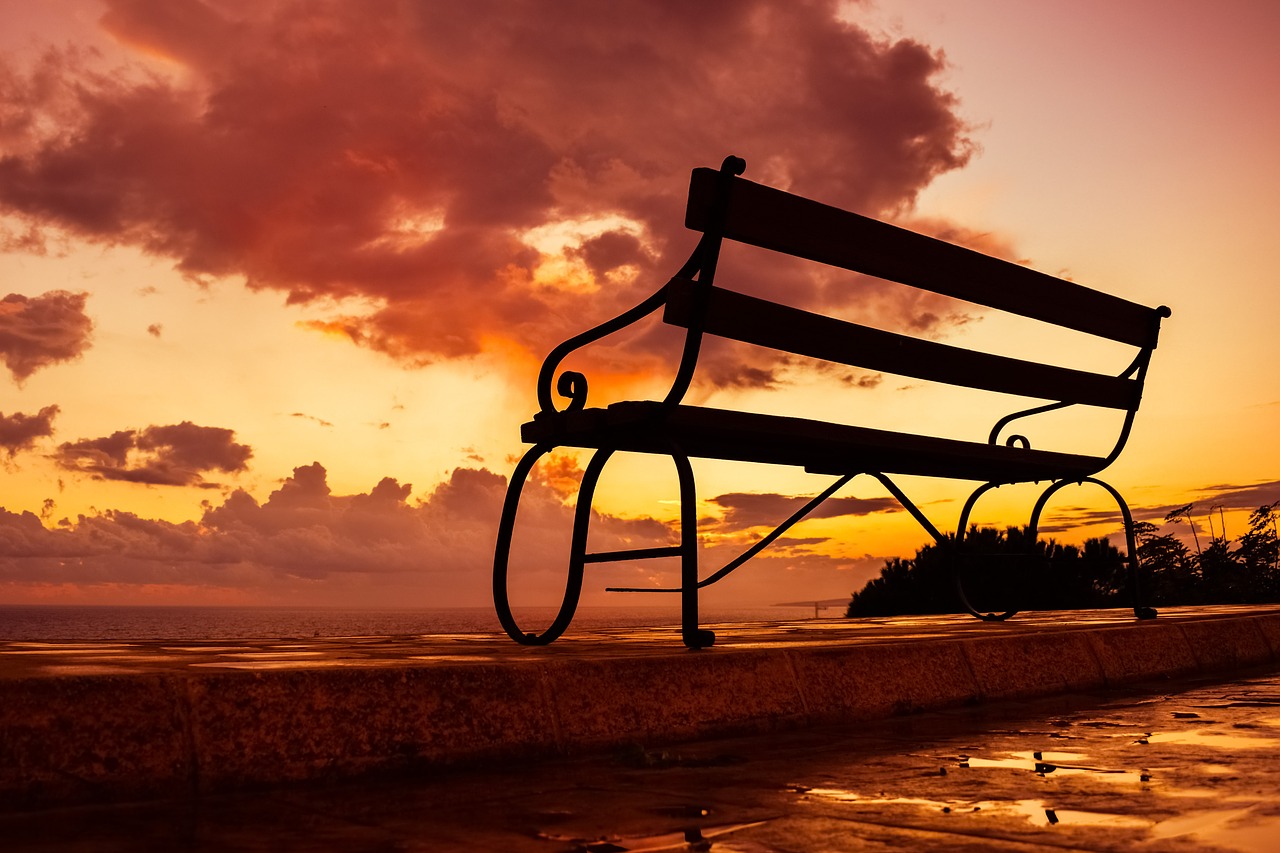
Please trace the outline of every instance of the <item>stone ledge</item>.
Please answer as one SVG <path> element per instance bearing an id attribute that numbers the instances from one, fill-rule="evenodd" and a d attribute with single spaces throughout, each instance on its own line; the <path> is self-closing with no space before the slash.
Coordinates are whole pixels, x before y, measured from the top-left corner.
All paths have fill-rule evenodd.
<path id="1" fill-rule="evenodd" d="M 0 668 L 0 796 L 6 810 L 206 793 L 392 772 L 427 773 L 437 766 L 502 759 L 525 759 L 876 718 L 996 700 L 1045 696 L 1180 676 L 1218 674 L 1280 662 L 1280 612 L 1222 608 L 1143 623 L 1085 615 L 1036 614 L 1024 622 L 987 626 L 948 616 L 890 622 L 739 626 L 721 632 L 722 644 L 696 654 L 681 650 L 663 633 L 620 631 L 547 649 L 525 649 L 500 638 L 409 638 L 399 644 L 377 638 L 319 643 L 327 652 L 309 660 L 296 658 L 296 641 L 276 668 L 236 669 L 242 663 L 136 666 L 136 672 L 59 675 L 76 665 L 55 662 L 37 676 L 29 648 L 12 650 L 17 670 Z M 42 661 L 59 652 L 56 644 L 41 644 Z M 147 659 L 134 648 L 118 660 Z M 154 644 L 157 657 L 176 647 Z M 62 650 L 70 656 L 86 643 Z"/>

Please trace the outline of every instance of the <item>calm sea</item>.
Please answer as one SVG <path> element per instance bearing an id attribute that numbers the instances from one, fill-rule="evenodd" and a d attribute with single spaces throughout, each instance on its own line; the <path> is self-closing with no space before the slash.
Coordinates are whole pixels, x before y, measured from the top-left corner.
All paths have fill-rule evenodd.
<path id="1" fill-rule="evenodd" d="M 492 607 L 437 609 L 363 609 L 264 607 L 220 607 L 39 605 L 0 605 L 0 641 L 93 640 L 149 640 L 234 638 L 247 639 L 415 635 L 420 634 L 498 632 L 502 631 Z M 679 609 L 656 607 L 580 607 L 568 632 L 589 628 L 675 625 L 680 622 Z M 727 609 L 702 608 L 702 623 L 775 621 L 813 618 L 813 608 L 777 606 Z M 555 608 L 526 608 L 515 613 L 522 626 L 538 631 L 553 621 Z M 839 607 L 823 610 L 823 616 L 840 616 Z"/>

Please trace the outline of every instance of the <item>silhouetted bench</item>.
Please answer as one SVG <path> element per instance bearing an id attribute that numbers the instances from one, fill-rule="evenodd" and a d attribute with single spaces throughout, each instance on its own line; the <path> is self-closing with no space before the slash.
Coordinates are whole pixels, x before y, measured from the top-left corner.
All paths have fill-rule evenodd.
<path id="1" fill-rule="evenodd" d="M 518 464 L 510 481 L 498 533 L 493 580 L 496 611 L 507 633 L 520 644 L 549 644 L 567 628 L 577 605 L 586 564 L 673 556 L 681 558 L 681 586 L 673 589 L 625 588 L 619 591 L 679 592 L 682 604 L 682 638 L 690 649 L 711 645 L 715 635 L 698 627 L 698 590 L 727 576 L 860 473 L 873 476 L 952 554 L 961 550 L 970 513 L 979 497 L 1000 484 L 1050 482 L 1033 508 L 1030 525 L 1032 540 L 1047 499 L 1066 484 L 1089 482 L 1102 487 L 1116 500 L 1124 520 L 1130 590 L 1139 619 L 1156 616 L 1140 599 L 1132 515 L 1119 492 L 1093 477 L 1118 457 L 1129 435 L 1166 307 L 1152 309 L 962 247 L 742 179 L 745 162 L 729 156 L 719 171 L 702 167 L 692 172 L 685 226 L 704 234 L 690 258 L 668 283 L 635 308 L 554 348 L 537 378 L 540 412 L 521 428 L 524 441 L 534 444 Z M 736 292 L 714 282 L 718 254 L 725 238 L 897 282 L 1135 347 L 1134 359 L 1117 375 L 1099 374 L 976 351 L 863 326 Z M 983 443 L 813 420 L 683 404 L 705 335 L 715 335 L 783 352 L 876 371 L 1048 401 L 1001 417 Z M 596 450 L 584 471 L 576 509 L 565 595 L 555 622 L 541 634 L 523 632 L 512 615 L 507 595 L 507 568 L 512 535 L 524 482 L 536 461 L 558 446 Z M 788 465 L 838 477 L 827 489 L 731 563 L 699 581 L 696 497 L 690 457 Z M 588 554 L 586 544 L 595 487 L 606 462 L 617 451 L 668 456 L 674 461 L 681 492 L 681 541 L 677 546 Z M 567 354 L 633 323 L 660 308 L 664 322 L 686 329 L 683 352 L 672 387 L 663 400 L 618 402 L 603 408 L 587 408 L 587 380 L 580 372 L 555 373 Z M 1013 420 L 1075 405 L 1122 411 L 1118 440 L 1107 454 L 1092 456 L 1034 448 L 1022 435 L 1001 436 Z M 981 481 L 964 505 L 954 537 L 943 535 L 890 478 L 891 473 Z M 980 619 L 1002 620 L 1017 611 L 985 612 L 972 606 L 956 573 L 960 604 Z M 568 405 L 557 410 L 552 385 Z"/>

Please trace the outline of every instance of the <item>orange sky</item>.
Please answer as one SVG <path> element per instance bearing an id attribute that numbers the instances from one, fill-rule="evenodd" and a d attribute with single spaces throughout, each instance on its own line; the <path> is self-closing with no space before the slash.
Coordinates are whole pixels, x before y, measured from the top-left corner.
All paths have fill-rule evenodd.
<path id="1" fill-rule="evenodd" d="M 543 353 L 565 337 L 639 300 L 672 273 L 696 241 L 680 224 L 689 169 L 743 155 L 749 178 L 956 238 L 1139 303 L 1172 307 L 1130 447 L 1106 475 L 1147 520 L 1194 500 L 1203 530 L 1214 505 L 1237 536 L 1248 510 L 1280 497 L 1280 382 L 1275 378 L 1280 204 L 1279 12 L 1271 2 L 975 2 L 789 3 L 470 3 L 370 4 L 163 0 L 0 0 L 0 383 L 0 442 L 6 483 L 0 516 L 0 602 L 245 603 L 429 606 L 486 604 L 495 518 Z M 711 353 L 694 394 L 703 401 L 983 438 L 992 416 L 988 403 L 886 377 L 825 375 L 791 368 L 764 353 Z M 841 502 L 707 595 L 713 606 L 847 596 L 891 556 L 911 553 L 926 536 L 873 485 L 856 480 Z M 805 269 L 727 251 L 720 281 L 787 301 L 986 349 L 1033 343 L 1061 362 L 1095 358 L 1073 342 L 965 306 L 886 287 L 835 288 Z M 793 470 L 700 464 L 708 560 L 718 560 L 826 482 Z M 662 540 L 675 510 L 671 472 L 644 460 L 623 460 L 606 473 L 598 547 Z M 567 456 L 533 486 L 520 540 L 523 601 L 550 602 L 574 462 Z M 648 329 L 582 363 L 618 394 L 660 387 L 670 337 Z M 1099 494 L 1066 491 L 1047 525 L 1066 540 L 1116 531 Z M 951 527 L 967 485 L 924 481 L 907 484 L 941 526 Z M 1002 489 L 979 521 L 1018 523 L 1034 493 Z M 660 583 L 669 567 L 655 564 L 601 570 L 606 582 Z M 1085 443 L 1105 427 L 1058 433 Z M 588 603 L 619 603 L 592 583 Z"/>

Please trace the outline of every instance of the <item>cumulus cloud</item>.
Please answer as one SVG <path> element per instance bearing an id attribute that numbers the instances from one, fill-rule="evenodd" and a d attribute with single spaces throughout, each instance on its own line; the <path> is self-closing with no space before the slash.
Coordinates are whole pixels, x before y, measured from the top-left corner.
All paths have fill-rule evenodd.
<path id="1" fill-rule="evenodd" d="M 837 1 L 652 2 L 648 0 L 389 4 L 372 14 L 365 3 L 108 0 L 102 26 L 141 58 L 165 57 L 183 70 L 166 77 L 148 66 L 105 72 L 83 53 L 52 49 L 34 67 L 2 69 L 0 99 L 11 105 L 5 128 L 8 154 L 0 158 L 0 207 L 35 229 L 51 228 L 168 257 L 192 277 L 239 275 L 253 287 L 283 290 L 296 303 L 357 296 L 376 306 L 368 312 L 331 317 L 329 324 L 356 342 L 412 361 L 469 355 L 499 337 L 540 353 L 587 322 L 603 318 L 657 288 L 695 241 L 681 226 L 688 170 L 734 153 L 749 160 L 749 177 L 873 214 L 901 211 L 937 174 L 963 166 L 972 151 L 953 96 L 938 86 L 942 55 L 912 40 L 885 41 L 840 17 Z M 847 299 L 851 291 L 782 263 L 725 259 L 724 275 L 806 306 Z M 947 322 L 945 303 L 898 302 L 886 295 L 879 301 L 888 323 Z M 763 364 L 740 380 L 757 384 L 774 382 Z"/>
<path id="2" fill-rule="evenodd" d="M 1229 508 L 1254 510 L 1263 505 L 1275 503 L 1280 500 L 1280 481 L 1265 481 L 1251 484 L 1218 484 L 1201 489 L 1204 501 L 1213 505 Z"/>
<path id="3" fill-rule="evenodd" d="M 11 415 L 0 414 L 0 448 L 4 449 L 11 458 L 22 451 L 31 449 L 39 438 L 51 436 L 53 432 L 53 419 L 61 412 L 57 404 L 42 408 L 35 416 L 16 412 Z"/>
<path id="4" fill-rule="evenodd" d="M 419 574 L 440 585 L 440 599 L 420 603 L 480 604 L 487 600 L 496 529 L 506 485 L 505 478 L 483 469 L 458 468 L 420 503 L 409 503 L 411 487 L 387 476 L 365 494 L 333 495 L 322 464 L 301 466 L 261 503 L 243 489 L 232 492 L 220 505 L 208 507 L 200 520 L 176 524 L 115 510 L 83 517 L 56 527 L 46 527 L 35 514 L 0 511 L 0 582 L 220 585 L 251 577 L 253 587 L 266 589 L 292 583 L 297 590 L 330 580 L 340 596 L 341 578 Z M 544 564 L 560 538 L 567 535 L 572 512 L 561 493 L 539 476 L 527 485 L 520 527 L 524 568 L 548 575 L 543 586 L 554 591 L 555 583 L 563 584 L 563 568 L 557 575 Z M 653 519 L 633 520 L 598 514 L 592 534 L 606 549 L 667 543 L 671 534 Z"/>
<path id="5" fill-rule="evenodd" d="M 156 485 L 217 487 L 216 483 L 206 482 L 205 475 L 211 472 L 234 473 L 245 471 L 252 454 L 251 447 L 234 441 L 235 431 L 225 428 L 200 426 L 188 421 L 172 425 L 147 427 L 141 430 L 121 430 L 104 437 L 61 443 L 54 456 L 57 465 L 67 470 L 90 474 L 101 479 Z"/>
<path id="6" fill-rule="evenodd" d="M 52 291 L 32 298 L 12 292 L 0 301 L 0 356 L 16 381 L 21 382 L 40 369 L 57 363 L 76 359 L 89 347 L 93 323 L 85 312 L 87 294 L 62 291 Z"/>
<path id="7" fill-rule="evenodd" d="M 0 585 L 73 585 L 83 590 L 149 585 L 190 589 L 193 602 L 210 589 L 242 589 L 294 601 L 349 604 L 352 590 L 361 590 L 362 602 L 405 605 L 404 593 L 421 596 L 413 606 L 486 605 L 491 599 L 491 572 L 496 530 L 507 479 L 482 468 L 458 468 L 423 499 L 410 501 L 411 486 L 387 476 L 366 492 L 334 495 L 321 463 L 297 467 L 263 502 L 243 490 L 232 491 L 220 504 L 208 506 L 200 519 L 176 524 L 114 509 L 50 525 L 33 513 L 0 511 Z M 536 470 L 526 486 L 517 525 L 511 577 L 516 603 L 556 604 L 563 592 L 565 547 L 572 522 L 576 477 L 580 472 L 571 460 L 554 460 Z M 828 597 L 849 593 L 874 573 L 882 561 L 869 555 L 846 557 L 821 554 L 822 539 L 786 538 L 716 590 L 749 602 L 769 601 L 779 589 L 802 580 Z M 593 515 L 590 548 L 603 551 L 674 544 L 675 531 L 652 517 L 626 518 L 598 512 Z M 584 593 L 598 602 L 605 584 L 667 586 L 679 583 L 674 560 L 637 562 L 593 569 Z M 747 540 L 728 531 L 703 551 L 704 572 L 713 570 Z"/>

